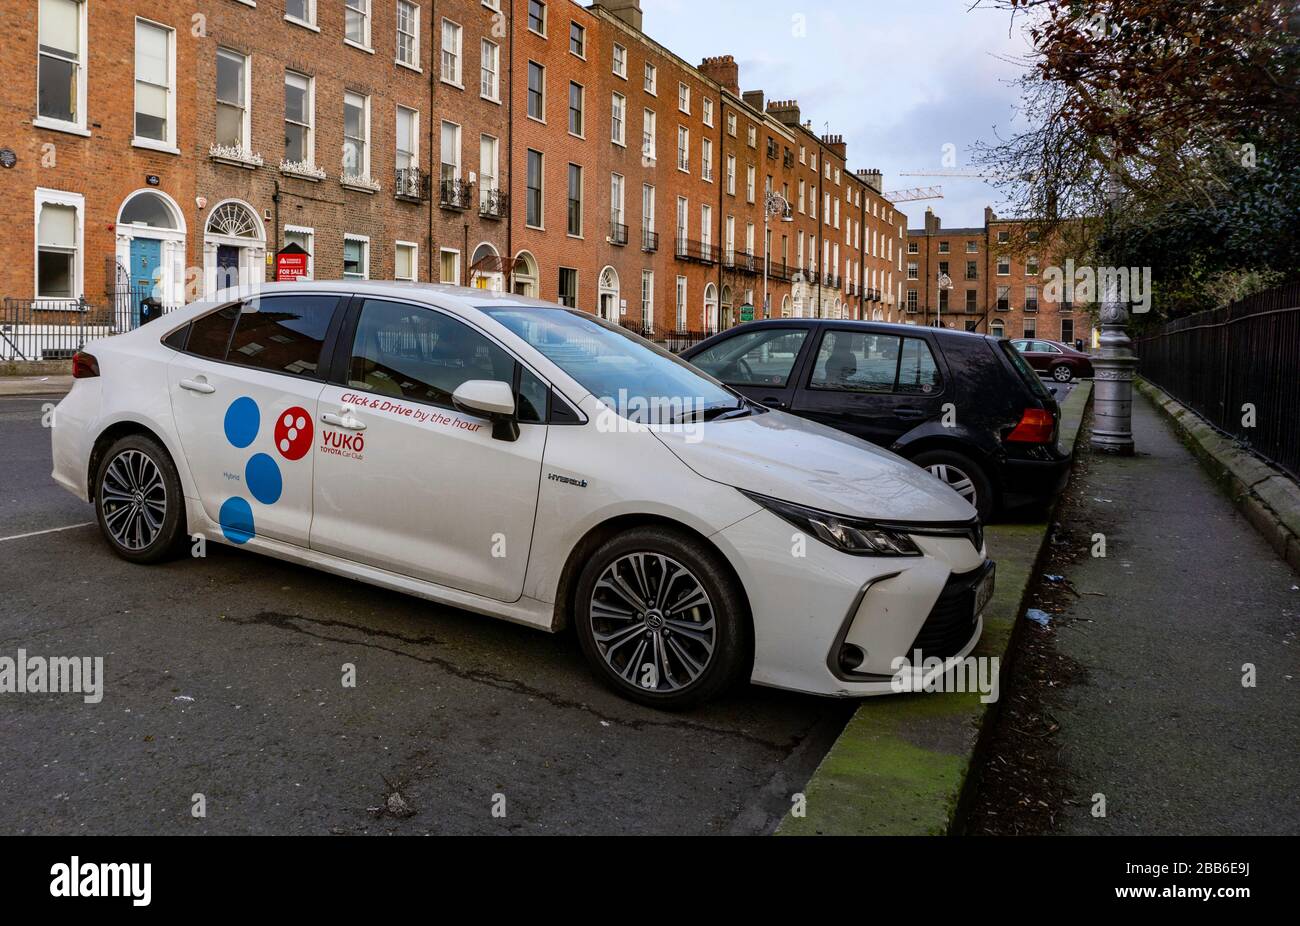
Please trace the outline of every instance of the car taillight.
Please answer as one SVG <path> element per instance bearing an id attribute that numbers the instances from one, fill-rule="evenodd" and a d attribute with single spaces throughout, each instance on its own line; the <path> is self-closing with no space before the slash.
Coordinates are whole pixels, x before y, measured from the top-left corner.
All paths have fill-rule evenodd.
<path id="1" fill-rule="evenodd" d="M 100 373 L 97 359 L 91 354 L 81 351 L 74 353 L 72 364 L 72 374 L 75 379 L 98 377 Z"/>
<path id="2" fill-rule="evenodd" d="M 1049 443 L 1053 438 L 1055 427 L 1055 422 L 1053 414 L 1047 410 L 1035 408 L 1026 408 L 1023 413 L 1021 420 L 1006 438 L 1007 442 L 1040 443 Z"/>

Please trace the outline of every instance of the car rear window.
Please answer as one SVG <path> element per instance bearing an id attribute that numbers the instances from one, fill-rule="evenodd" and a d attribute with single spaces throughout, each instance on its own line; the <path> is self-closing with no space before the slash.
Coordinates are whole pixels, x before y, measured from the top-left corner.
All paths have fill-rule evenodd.
<path id="1" fill-rule="evenodd" d="M 1043 385 L 1037 374 L 1010 341 L 1003 340 L 998 342 L 1000 348 L 1019 374 L 1021 379 L 1037 397 L 1050 401 L 1054 401 L 1051 395 Z"/>
<path id="2" fill-rule="evenodd" d="M 226 357 L 229 362 L 279 373 L 310 376 L 316 373 L 324 340 L 339 300 L 337 296 L 314 294 L 263 297 L 246 302 L 241 308 Z"/>

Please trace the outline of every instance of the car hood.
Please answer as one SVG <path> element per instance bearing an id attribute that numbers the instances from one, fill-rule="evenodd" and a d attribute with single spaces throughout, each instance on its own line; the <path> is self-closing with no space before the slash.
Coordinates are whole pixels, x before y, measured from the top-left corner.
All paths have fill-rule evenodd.
<path id="1" fill-rule="evenodd" d="M 754 493 L 839 514 L 873 519 L 925 522 L 967 521 L 977 516 L 973 507 L 926 471 L 889 452 L 843 432 L 781 412 L 771 411 L 740 418 L 698 423 L 692 426 L 654 429 L 654 433 L 686 466 L 705 478 Z"/>

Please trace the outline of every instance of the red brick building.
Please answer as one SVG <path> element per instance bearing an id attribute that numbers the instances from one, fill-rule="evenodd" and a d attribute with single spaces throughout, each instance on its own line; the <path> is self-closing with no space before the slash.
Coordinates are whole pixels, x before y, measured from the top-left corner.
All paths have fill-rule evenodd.
<path id="1" fill-rule="evenodd" d="M 736 61 L 725 54 L 692 66 L 641 32 L 640 0 L 608 0 L 586 7 L 564 0 L 224 0 L 92 3 L 87 0 L 16 0 L 0 9 L 14 67 L 0 94 L 11 156 L 0 156 L 0 174 L 13 202 L 31 202 L 33 221 L 5 239 L 0 294 L 56 308 L 104 302 L 123 289 L 173 306 L 224 287 L 275 279 L 274 254 L 291 243 L 307 251 L 310 276 L 442 281 L 512 290 L 568 303 L 659 335 L 710 330 L 764 314 L 891 318 L 900 308 L 904 219 L 882 195 L 879 172 L 850 170 L 842 136 L 814 134 L 795 101 L 766 101 L 763 91 L 742 91 Z"/>

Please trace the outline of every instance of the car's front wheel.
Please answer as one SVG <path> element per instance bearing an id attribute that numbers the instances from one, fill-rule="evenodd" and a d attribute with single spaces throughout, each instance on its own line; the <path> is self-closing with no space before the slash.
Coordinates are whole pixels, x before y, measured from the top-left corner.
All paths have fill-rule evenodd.
<path id="1" fill-rule="evenodd" d="M 626 698 L 662 709 L 687 709 L 717 695 L 748 671 L 751 661 L 750 626 L 742 595 L 715 551 L 685 533 L 662 527 L 643 527 L 624 532 L 602 543 L 584 566 L 576 588 L 574 618 L 580 645 L 596 675 Z"/>
<path id="2" fill-rule="evenodd" d="M 980 465 L 962 454 L 948 450 L 933 450 L 923 452 L 912 458 L 912 462 L 924 468 L 959 494 L 977 510 L 981 522 L 988 523 L 994 513 L 995 502 L 992 484 Z"/>
<path id="3" fill-rule="evenodd" d="M 178 475 L 168 454 L 158 442 L 149 436 L 136 434 L 117 439 L 100 459 L 95 478 L 95 497 L 97 520 L 110 547 L 121 557 L 135 563 L 148 564 L 159 562 L 173 555 L 183 540 L 185 527 L 184 503 Z"/>
<path id="4" fill-rule="evenodd" d="M 1054 380 L 1059 383 L 1068 383 L 1072 380 L 1074 375 L 1073 370 L 1067 365 L 1061 364 L 1052 368 L 1051 375 Z"/>

